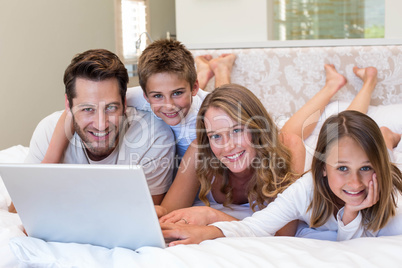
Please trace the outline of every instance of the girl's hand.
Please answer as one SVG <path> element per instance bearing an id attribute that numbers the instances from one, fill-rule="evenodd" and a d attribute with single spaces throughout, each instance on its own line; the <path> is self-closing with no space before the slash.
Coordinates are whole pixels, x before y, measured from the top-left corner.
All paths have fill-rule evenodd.
<path id="1" fill-rule="evenodd" d="M 215 210 L 209 207 L 205 206 L 197 206 L 193 207 L 185 208 L 173 211 L 159 219 L 160 223 L 181 223 L 197 225 L 206 225 L 214 222 L 213 218 L 214 218 L 215 214 L 214 212 Z"/>
<path id="2" fill-rule="evenodd" d="M 351 205 L 345 204 L 344 214 L 342 218 L 342 222 L 346 225 L 355 219 L 358 214 L 359 211 L 370 207 L 374 205 L 378 202 L 379 198 L 379 194 L 378 183 L 376 176 L 376 173 L 373 173 L 372 178 L 373 179 L 369 182 L 368 193 L 365 199 L 358 205 Z"/>
<path id="3" fill-rule="evenodd" d="M 220 237 L 224 237 L 224 236 L 220 229 L 214 226 L 200 226 L 183 224 L 161 223 L 162 232 L 164 237 L 166 241 L 171 241 L 168 246 L 173 246 L 181 244 L 197 244 L 205 240 L 214 239 Z"/>

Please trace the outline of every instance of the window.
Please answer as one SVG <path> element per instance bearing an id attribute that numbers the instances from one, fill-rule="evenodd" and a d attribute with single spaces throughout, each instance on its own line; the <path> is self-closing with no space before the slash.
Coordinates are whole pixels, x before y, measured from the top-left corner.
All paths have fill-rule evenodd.
<path id="1" fill-rule="evenodd" d="M 117 53 L 119 56 L 127 66 L 125 67 L 130 67 L 130 65 L 136 64 L 138 56 L 139 56 L 141 51 L 145 48 L 147 42 L 138 42 L 138 41 L 142 34 L 147 32 L 146 13 L 146 4 L 144 0 L 115 0 L 116 8 L 116 41 Z M 131 68 L 128 68 L 130 72 Z"/>
<path id="2" fill-rule="evenodd" d="M 331 0 L 275 0 L 274 7 L 274 40 L 281 40 L 325 39 L 373 38 L 384 38 L 384 23 L 385 19 L 384 14 L 385 4 L 385 0 L 339 0 L 335 1 Z"/>

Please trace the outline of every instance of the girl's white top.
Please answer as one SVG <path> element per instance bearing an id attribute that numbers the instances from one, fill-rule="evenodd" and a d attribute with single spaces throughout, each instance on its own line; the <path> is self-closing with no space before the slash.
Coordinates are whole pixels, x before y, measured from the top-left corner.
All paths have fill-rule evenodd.
<path id="1" fill-rule="evenodd" d="M 223 222 L 219 222 L 212 224 L 222 230 L 225 236 L 230 237 L 235 237 L 272 236 L 280 229 L 288 223 L 294 220 L 301 220 L 308 224 L 310 223 L 311 214 L 311 210 L 306 211 L 313 197 L 313 184 L 311 171 L 295 182 L 264 209 L 255 213 L 250 217 L 248 217 L 241 221 Z M 361 223 L 362 219 L 361 211 L 353 221 L 345 226 L 341 220 L 344 208 L 339 210 L 336 217 L 332 215 L 325 224 L 317 228 L 299 228 L 296 236 L 301 237 L 341 241 L 366 236 L 377 236 L 398 235 L 402 234 L 402 210 L 398 209 L 396 214 L 384 228 L 377 232 L 365 230 Z M 401 201 L 398 207 L 402 207 Z M 402 198 L 398 198 L 400 202 Z"/>

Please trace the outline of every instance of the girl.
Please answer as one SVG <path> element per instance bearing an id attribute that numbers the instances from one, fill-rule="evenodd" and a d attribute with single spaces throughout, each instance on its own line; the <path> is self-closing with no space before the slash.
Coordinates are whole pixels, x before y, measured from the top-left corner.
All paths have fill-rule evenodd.
<path id="1" fill-rule="evenodd" d="M 357 111 L 344 111 L 326 120 L 320 132 L 311 171 L 298 180 L 279 196 L 265 209 L 242 221 L 226 222 L 218 222 L 210 226 L 169 225 L 163 224 L 163 233 L 166 238 L 181 239 L 170 243 L 170 245 L 198 243 L 204 240 L 227 236 L 267 236 L 272 235 L 283 226 L 289 222 L 298 219 L 306 222 L 318 231 L 335 233 L 336 240 L 345 240 L 365 236 L 402 235 L 402 213 L 397 211 L 397 201 L 398 193 L 402 193 L 402 175 L 399 169 L 390 162 L 386 145 L 378 126 L 371 118 Z"/>

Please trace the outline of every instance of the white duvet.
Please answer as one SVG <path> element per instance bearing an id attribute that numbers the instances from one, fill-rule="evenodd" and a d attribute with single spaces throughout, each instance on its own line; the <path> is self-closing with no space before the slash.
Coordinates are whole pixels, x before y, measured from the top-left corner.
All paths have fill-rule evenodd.
<path id="1" fill-rule="evenodd" d="M 219 267 L 329 267 L 401 267 L 402 256 L 402 236 L 396 237 L 361 238 L 343 242 L 335 242 L 289 237 L 234 238 L 222 238 L 211 241 L 205 241 L 199 245 L 182 245 L 165 249 L 146 247 L 133 251 L 121 248 L 117 248 L 110 250 L 103 248 L 85 245 L 54 243 L 48 243 L 32 238 L 14 238 L 11 242 L 11 246 L 19 259 L 24 263 L 37 267 L 200 267 L 204 268 Z M 29 256 L 25 255 L 28 251 Z"/>
<path id="2" fill-rule="evenodd" d="M 6 209 L 11 200 L 0 178 L 0 267 L 204 267 L 341 267 L 402 267 L 402 236 L 370 238 L 362 238 L 341 242 L 335 242 L 301 238 L 287 237 L 235 238 L 225 238 L 209 241 L 205 241 L 199 245 L 183 245 L 164 249 L 148 247 L 144 247 L 134 251 L 122 248 L 109 249 L 88 245 L 69 243 L 44 242 L 38 239 L 26 237 L 22 231 L 22 226 L 18 215 L 10 213 Z M 394 105 L 371 108 L 369 113 L 377 122 L 381 126 L 385 125 L 402 134 L 402 121 L 399 117 L 402 113 L 402 105 Z M 18 163 L 23 161 L 27 153 L 27 148 L 20 146 L 15 146 L 0 152 L 0 163 Z M 328 107 L 327 115 L 339 110 L 343 110 L 344 104 L 335 103 Z M 395 153 L 395 161 L 402 164 L 402 144 Z M 305 145 L 312 147 L 318 134 L 317 129 Z"/>

